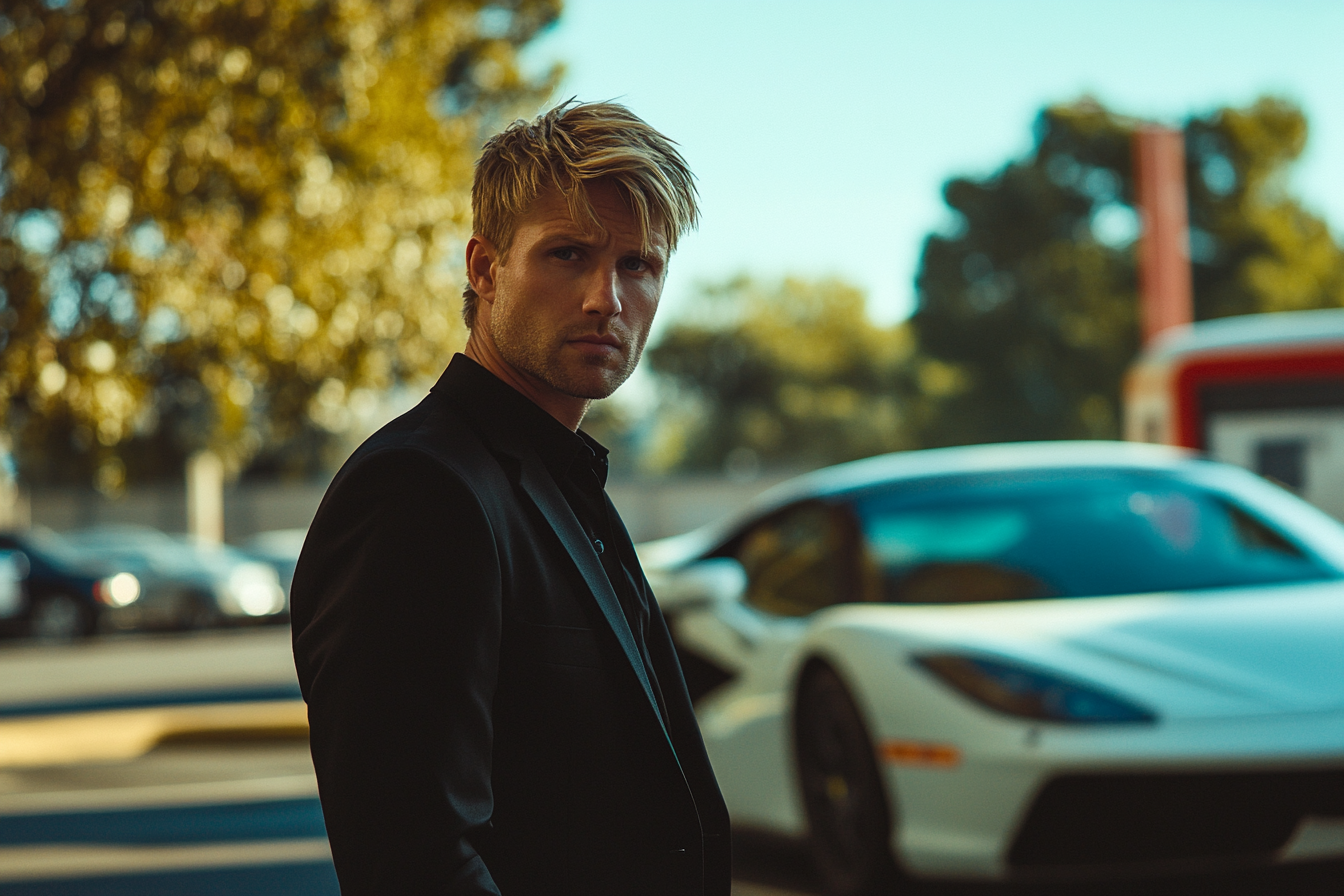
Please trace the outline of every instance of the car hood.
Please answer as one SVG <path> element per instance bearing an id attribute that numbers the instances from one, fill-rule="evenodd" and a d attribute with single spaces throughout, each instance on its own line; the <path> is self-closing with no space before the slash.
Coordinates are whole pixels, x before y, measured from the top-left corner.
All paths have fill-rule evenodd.
<path id="1" fill-rule="evenodd" d="M 897 634 L 912 652 L 946 651 L 990 654 L 1049 669 L 1144 703 L 1167 718 L 1202 718 L 1311 712 L 1344 708 L 1344 582 L 1236 590 L 935 607 L 874 607 L 854 610 L 873 617 L 866 622 Z"/>

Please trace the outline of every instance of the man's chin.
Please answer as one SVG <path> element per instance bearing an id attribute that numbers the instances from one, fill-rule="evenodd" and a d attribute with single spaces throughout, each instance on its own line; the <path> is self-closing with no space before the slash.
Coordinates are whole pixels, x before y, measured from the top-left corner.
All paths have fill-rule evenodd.
<path id="1" fill-rule="evenodd" d="M 623 377 L 620 381 L 597 384 L 552 384 L 558 391 L 571 397 L 589 400 L 600 400 L 610 397 L 624 381 Z"/>
<path id="2" fill-rule="evenodd" d="M 576 373 L 569 372 L 549 378 L 549 384 L 558 391 L 571 397 L 590 400 L 605 399 L 614 393 L 628 378 L 630 372 L 593 368 Z"/>

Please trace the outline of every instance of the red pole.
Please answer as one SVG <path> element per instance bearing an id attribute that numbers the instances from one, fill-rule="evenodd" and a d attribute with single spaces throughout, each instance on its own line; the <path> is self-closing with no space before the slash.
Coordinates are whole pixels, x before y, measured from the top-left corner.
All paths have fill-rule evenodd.
<path id="1" fill-rule="evenodd" d="M 1187 200 L 1184 175 L 1183 134 L 1179 131 L 1149 125 L 1136 130 L 1133 146 L 1138 205 L 1143 227 L 1139 245 L 1139 268 L 1143 343 L 1147 345 L 1162 330 L 1194 321 L 1188 242 Z"/>

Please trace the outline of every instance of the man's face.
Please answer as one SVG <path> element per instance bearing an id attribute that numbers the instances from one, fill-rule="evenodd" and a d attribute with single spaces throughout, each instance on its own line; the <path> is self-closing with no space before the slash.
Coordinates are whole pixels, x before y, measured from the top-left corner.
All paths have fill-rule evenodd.
<path id="1" fill-rule="evenodd" d="M 495 265 L 493 302 L 489 312 L 489 332 L 502 358 L 512 367 L 562 395 L 583 399 L 606 398 L 631 375 L 640 357 L 660 298 L 668 255 L 666 239 L 656 225 L 647 252 L 642 249 L 637 220 L 613 183 L 599 181 L 588 184 L 588 195 L 606 233 L 596 233 L 575 223 L 562 194 L 553 188 L 543 191 L 519 222 L 505 262 Z"/>

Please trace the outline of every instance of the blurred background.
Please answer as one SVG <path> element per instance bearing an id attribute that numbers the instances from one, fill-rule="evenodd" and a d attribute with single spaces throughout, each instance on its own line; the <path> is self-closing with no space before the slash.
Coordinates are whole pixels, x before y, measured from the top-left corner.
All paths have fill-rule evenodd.
<path id="1" fill-rule="evenodd" d="M 457 307 L 472 160 L 484 136 L 561 98 L 620 99 L 679 141 L 697 173 L 706 215 L 673 264 L 651 349 L 638 379 L 592 412 L 588 427 L 615 447 L 619 483 L 722 476 L 736 482 L 897 449 L 985 441 L 1119 436 L 1122 375 L 1139 348 L 1136 200 L 1130 142 L 1135 129 L 1152 122 L 1184 131 L 1195 319 L 1341 305 L 1344 281 L 1337 223 L 1344 215 L 1344 116 L 1337 101 L 1344 71 L 1336 46 L 1344 17 L 1338 2 L 1026 3 L 681 3 L 367 4 L 79 5 L 70 1 L 8 5 L 4 20 L 3 216 L 0 220 L 0 397 L 11 486 L 2 500 L 9 519 L 62 529 L 118 519 L 181 531 L 220 523 L 187 519 L 187 461 L 208 451 L 196 482 L 223 486 L 225 540 L 305 525 L 331 472 L 366 433 L 417 400 L 465 338 Z M 621 494 L 637 538 L 666 534 L 694 522 L 680 508 Z"/>
<path id="2" fill-rule="evenodd" d="M 636 541 L 673 534 L 730 513 L 762 489 L 800 471 L 884 452 L 982 442 L 1123 437 L 1125 376 L 1144 344 L 1134 134 L 1153 125 L 1178 133 L 1188 223 L 1189 315 L 1194 320 L 1344 307 L 1344 5 L 1336 0 L 903 0 L 899 2 L 632 2 L 628 0 L 8 0 L 0 5 L 0 530 L 0 622 L 13 637 L 1 651 L 0 720 L 22 744 L 0 761 L 0 844 L 0 892 L 74 892 L 113 868 L 126 893 L 204 867 L 220 887 L 258 885 L 247 857 L 278 849 L 264 886 L 330 893 L 286 646 L 286 587 L 305 529 L 335 469 L 366 435 L 419 400 L 466 337 L 459 315 L 472 164 L 483 141 L 507 123 L 569 97 L 619 100 L 677 141 L 699 179 L 705 222 L 678 250 L 642 370 L 617 396 L 595 405 L 584 427 L 614 450 L 610 490 Z M 79 879 L 61 837 L 101 810 L 72 801 L 66 822 L 51 821 L 65 794 L 106 786 L 89 761 L 128 788 L 233 786 L 232 806 L 271 792 L 268 828 L 180 817 L 260 849 L 226 861 L 198 846 L 97 853 Z M 107 713 L 150 732 L 111 748 Z M 152 815 L 175 798 L 143 794 L 127 806 Z M 55 766 L 48 751 L 72 738 L 89 743 Z M 45 811 L 49 835 L 18 835 Z M 240 723 L 227 706 L 262 707 Z"/>

